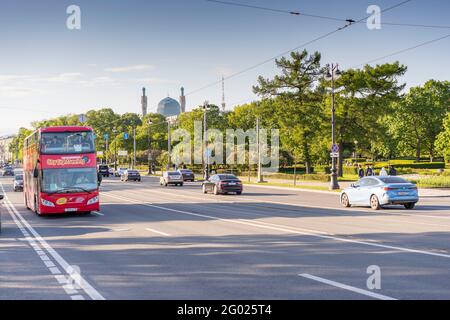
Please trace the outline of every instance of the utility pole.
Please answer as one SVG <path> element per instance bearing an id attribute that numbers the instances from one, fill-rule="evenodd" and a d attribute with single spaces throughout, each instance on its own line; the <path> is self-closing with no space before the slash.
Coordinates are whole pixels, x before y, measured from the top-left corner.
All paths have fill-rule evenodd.
<path id="1" fill-rule="evenodd" d="M 152 162 L 151 147 L 151 133 L 150 128 L 153 122 L 150 118 L 148 121 L 148 174 L 151 175 L 152 173 L 152 165 L 151 160 Z"/>
<path id="2" fill-rule="evenodd" d="M 133 143 L 133 169 L 135 169 L 136 165 L 136 127 L 134 127 L 133 130 L 133 140 L 134 138 Z"/>
<path id="3" fill-rule="evenodd" d="M 261 148 L 260 133 L 260 120 L 259 116 L 256 120 L 257 141 L 257 145 L 258 161 L 258 178 L 257 182 L 260 183 L 264 183 L 264 180 L 262 170 Z"/>
<path id="4" fill-rule="evenodd" d="M 114 157 L 114 163 L 115 173 L 117 173 L 117 141 L 116 136 L 117 130 L 115 129 L 113 129 L 114 137 L 115 141 L 114 142 L 115 146 Z"/>
<path id="5" fill-rule="evenodd" d="M 167 171 L 170 171 L 171 167 L 171 124 L 170 120 L 167 121 L 168 127 L 168 167 Z"/>
<path id="6" fill-rule="evenodd" d="M 209 153 L 208 146 L 207 125 L 207 111 L 210 107 L 208 101 L 205 101 L 203 106 L 204 112 L 203 117 L 204 137 L 203 147 L 204 163 L 204 178 L 205 180 L 209 180 Z"/>

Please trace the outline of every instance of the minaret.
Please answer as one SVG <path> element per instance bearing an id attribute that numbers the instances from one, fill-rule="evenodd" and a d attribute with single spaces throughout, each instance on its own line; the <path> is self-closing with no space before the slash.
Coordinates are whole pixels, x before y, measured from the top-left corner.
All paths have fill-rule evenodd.
<path id="1" fill-rule="evenodd" d="M 186 112 L 186 98 L 184 92 L 184 87 L 181 87 L 181 93 L 180 100 L 181 112 L 184 113 Z"/>
<path id="2" fill-rule="evenodd" d="M 222 105 L 221 103 L 222 111 L 224 112 L 226 107 L 225 96 L 225 80 L 223 75 L 222 78 Z"/>
<path id="3" fill-rule="evenodd" d="M 143 88 L 143 94 L 141 98 L 142 115 L 144 118 L 147 114 L 148 100 L 147 101 L 146 90 L 147 89 Z"/>

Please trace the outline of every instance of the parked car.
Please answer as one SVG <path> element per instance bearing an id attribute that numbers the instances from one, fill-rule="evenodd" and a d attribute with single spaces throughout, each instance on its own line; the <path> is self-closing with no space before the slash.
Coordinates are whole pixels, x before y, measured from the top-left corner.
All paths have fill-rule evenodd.
<path id="1" fill-rule="evenodd" d="M 107 165 L 99 165 L 99 169 L 98 170 L 100 174 L 104 177 L 109 177 L 110 175 L 109 166 Z"/>
<path id="2" fill-rule="evenodd" d="M 183 186 L 184 182 L 182 174 L 179 172 L 164 172 L 161 178 L 160 179 L 160 185 L 163 186 L 174 185 L 178 185 Z"/>
<path id="3" fill-rule="evenodd" d="M 13 181 L 13 186 L 14 192 L 23 191 L 24 183 L 24 179 L 23 174 L 16 174 Z"/>
<path id="4" fill-rule="evenodd" d="M 115 174 L 114 168 L 110 167 L 109 168 L 109 175 L 114 176 L 114 172 Z"/>
<path id="5" fill-rule="evenodd" d="M 14 176 L 14 171 L 12 167 L 5 167 L 3 170 L 3 176 Z"/>
<path id="6" fill-rule="evenodd" d="M 1 202 L 4 198 L 4 195 L 0 194 L 0 232 L 1 234 L 2 225 L 1 227 L 1 222 L 2 218 L 1 220 L 2 210 L 2 206 Z"/>
<path id="7" fill-rule="evenodd" d="M 128 169 L 129 168 L 118 168 L 116 172 L 113 174 L 117 177 L 121 177 Z"/>
<path id="8" fill-rule="evenodd" d="M 178 172 L 182 175 L 183 179 L 183 181 L 189 181 L 194 182 L 195 180 L 195 175 L 193 171 L 188 169 L 180 169 L 176 171 Z"/>
<path id="9" fill-rule="evenodd" d="M 414 208 L 417 202 L 419 202 L 419 196 L 417 186 L 400 177 L 387 176 L 385 177 L 374 177 L 369 177 L 363 178 L 358 182 L 347 188 L 341 192 L 341 203 L 344 207 L 359 206 L 369 206 L 375 210 L 379 210 L 385 205 L 403 205 L 405 208 L 410 210 Z"/>
<path id="10" fill-rule="evenodd" d="M 221 194 L 236 193 L 237 195 L 241 195 L 243 191 L 243 187 L 242 183 L 235 175 L 229 174 L 219 174 L 211 176 L 209 180 L 202 182 L 202 190 L 204 194 L 211 192 L 216 195 Z"/>
<path id="11" fill-rule="evenodd" d="M 134 170 L 126 170 L 124 174 L 121 175 L 121 181 L 128 181 L 132 180 L 133 181 L 137 181 L 141 182 L 141 176 L 139 172 L 140 171 Z"/>

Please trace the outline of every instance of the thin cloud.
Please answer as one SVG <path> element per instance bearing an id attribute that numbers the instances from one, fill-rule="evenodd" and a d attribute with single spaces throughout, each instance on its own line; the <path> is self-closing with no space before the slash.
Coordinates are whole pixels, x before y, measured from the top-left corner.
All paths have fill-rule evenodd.
<path id="1" fill-rule="evenodd" d="M 150 65 L 142 64 L 144 65 L 134 65 L 121 67 L 117 67 L 107 68 L 103 70 L 107 72 L 118 73 L 123 73 L 136 71 L 140 71 L 149 70 L 154 68 L 154 66 Z"/>

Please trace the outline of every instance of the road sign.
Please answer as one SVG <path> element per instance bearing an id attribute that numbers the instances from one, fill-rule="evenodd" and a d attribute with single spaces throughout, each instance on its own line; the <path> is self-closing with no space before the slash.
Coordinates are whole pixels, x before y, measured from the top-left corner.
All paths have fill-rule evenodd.
<path id="1" fill-rule="evenodd" d="M 119 156 L 128 156 L 128 152 L 125 150 L 119 150 L 118 153 Z"/>
<path id="2" fill-rule="evenodd" d="M 104 152 L 102 151 L 98 151 L 97 153 L 97 157 L 101 158 L 102 157 L 104 156 Z"/>
<path id="3" fill-rule="evenodd" d="M 339 153 L 340 149 L 338 144 L 334 144 L 332 147 L 331 152 L 334 153 Z"/>
<path id="4" fill-rule="evenodd" d="M 80 114 L 79 117 L 80 124 L 81 122 L 82 124 L 86 122 L 87 120 L 87 116 L 84 114 Z"/>
<path id="5" fill-rule="evenodd" d="M 128 133 L 124 133 L 124 135 L 123 136 L 126 141 L 129 137 L 129 134 Z"/>
<path id="6" fill-rule="evenodd" d="M 330 154 L 331 158 L 339 158 L 339 153 L 332 153 Z"/>
<path id="7" fill-rule="evenodd" d="M 104 140 L 108 140 L 109 138 L 109 134 L 105 134 L 103 135 L 104 139 Z"/>

